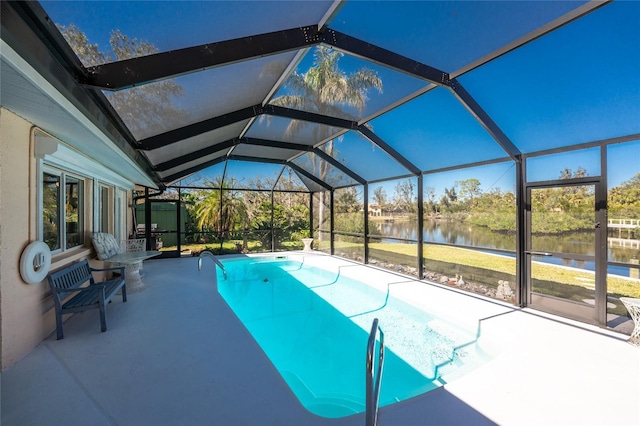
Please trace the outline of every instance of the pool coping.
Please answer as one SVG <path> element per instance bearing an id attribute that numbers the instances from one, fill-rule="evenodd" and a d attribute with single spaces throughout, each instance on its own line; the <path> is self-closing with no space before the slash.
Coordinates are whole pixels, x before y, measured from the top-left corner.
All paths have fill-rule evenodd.
<path id="1" fill-rule="evenodd" d="M 213 288 L 211 266 L 197 272 L 197 258 L 145 260 L 145 280 L 150 287 L 147 291 L 130 295 L 127 304 L 116 301 L 109 306 L 107 333 L 100 333 L 96 317 L 86 314 L 75 314 L 65 321 L 65 340 L 57 341 L 53 335 L 1 375 L 1 420 L 3 425 L 73 424 L 172 425 L 178 424 L 289 425 L 362 425 L 365 416 L 360 414 L 338 419 L 327 419 L 312 415 L 303 408 L 256 344 Z M 487 301 L 487 311 L 495 312 L 483 319 L 482 329 L 504 337 L 502 350 L 495 359 L 434 391 L 380 409 L 379 424 L 438 424 L 590 424 L 625 425 L 640 424 L 640 351 L 626 342 L 626 335 L 527 309 L 507 306 L 495 301 Z M 462 294 L 477 301 L 483 300 L 481 296 Z M 457 292 L 455 288 L 442 288 L 449 292 Z"/>

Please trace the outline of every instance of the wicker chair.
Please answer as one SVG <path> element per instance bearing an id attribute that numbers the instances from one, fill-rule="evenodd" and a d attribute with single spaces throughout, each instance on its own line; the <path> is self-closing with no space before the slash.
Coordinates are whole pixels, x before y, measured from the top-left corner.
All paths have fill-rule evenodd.
<path id="1" fill-rule="evenodd" d="M 146 238 L 140 238 L 136 239 L 132 239 L 122 240 L 120 243 L 120 253 L 133 252 L 141 252 L 146 251 Z M 130 266 L 132 272 L 134 271 L 138 273 L 142 278 L 144 274 L 142 270 L 143 262 L 141 261 L 138 263 L 136 263 Z"/>
<path id="2" fill-rule="evenodd" d="M 146 238 L 137 238 L 139 239 L 134 239 L 122 240 L 120 243 L 121 252 L 137 252 L 146 251 Z"/>

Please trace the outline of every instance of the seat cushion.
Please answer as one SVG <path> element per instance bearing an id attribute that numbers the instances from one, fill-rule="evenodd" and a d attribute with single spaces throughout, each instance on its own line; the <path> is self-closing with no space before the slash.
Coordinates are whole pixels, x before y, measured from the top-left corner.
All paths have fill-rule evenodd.
<path id="1" fill-rule="evenodd" d="M 91 236 L 92 243 L 97 254 L 100 260 L 106 260 L 111 257 L 119 253 L 120 249 L 119 245 L 112 234 L 106 233 L 93 233 Z"/>

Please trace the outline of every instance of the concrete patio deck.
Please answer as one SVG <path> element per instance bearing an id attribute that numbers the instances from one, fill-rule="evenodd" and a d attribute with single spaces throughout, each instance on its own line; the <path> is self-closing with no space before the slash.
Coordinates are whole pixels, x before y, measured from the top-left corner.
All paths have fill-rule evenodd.
<path id="1" fill-rule="evenodd" d="M 20 361 L 1 374 L 1 422 L 3 426 L 56 425 L 364 425 L 364 413 L 338 419 L 328 419 L 315 416 L 302 407 L 262 351 L 215 290 L 212 263 L 198 272 L 197 258 L 145 260 L 145 282 L 149 288 L 144 292 L 131 294 L 126 304 L 119 297 L 107 307 L 108 332 L 100 333 L 97 311 L 76 314 L 65 321 L 65 340 L 57 341 L 54 333 Z M 500 337 L 502 348 L 495 358 L 471 372 L 431 392 L 381 409 L 378 425 L 474 425 L 491 424 L 514 425 L 640 425 L 640 349 L 626 343 L 627 336 L 553 316 L 483 300 L 475 296 L 460 295 L 461 299 L 482 305 L 486 315 L 482 323 L 482 330 Z"/>

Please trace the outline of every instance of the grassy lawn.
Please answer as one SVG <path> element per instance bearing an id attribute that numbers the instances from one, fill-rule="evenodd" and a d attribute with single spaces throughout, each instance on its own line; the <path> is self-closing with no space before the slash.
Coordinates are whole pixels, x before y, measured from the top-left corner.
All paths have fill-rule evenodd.
<path id="1" fill-rule="evenodd" d="M 450 263 L 513 275 L 515 274 L 515 258 L 487 253 L 461 248 L 434 245 L 425 247 L 424 256 L 428 266 L 429 260 L 445 263 Z M 587 289 L 592 289 L 594 284 L 594 272 L 539 263 L 534 263 L 533 271 L 538 280 L 577 286 Z M 613 275 L 608 275 L 608 293 L 623 296 L 640 298 L 640 282 Z M 399 255 L 413 258 L 417 257 L 417 245 L 413 244 L 379 243 L 370 243 L 371 252 L 388 253 L 393 259 L 393 255 Z M 206 244 L 187 244 L 181 246 L 183 250 L 190 250 L 194 252 L 199 252 L 205 249 L 210 249 L 217 253 L 220 247 L 219 243 L 210 243 Z M 362 244 L 335 241 L 335 247 L 337 251 L 362 251 Z M 302 242 L 294 241 L 290 242 L 281 242 L 279 250 L 298 250 L 303 248 Z M 224 241 L 223 248 L 223 254 L 237 253 L 235 244 L 243 241 Z M 266 251 L 258 241 L 249 241 L 248 246 L 249 252 L 257 252 Z M 314 248 L 323 251 L 327 251 L 330 245 L 329 241 L 322 241 L 314 240 Z M 175 250 L 175 246 L 163 248 L 163 250 Z"/>
<path id="2" fill-rule="evenodd" d="M 434 245 L 425 247 L 425 261 L 451 262 L 462 265 L 500 272 L 511 275 L 515 274 L 515 258 L 487 253 L 461 248 Z M 534 275 L 540 280 L 589 288 L 593 288 L 593 284 L 595 280 L 593 272 L 534 262 L 533 267 Z M 608 275 L 608 292 L 617 295 L 640 298 L 640 282 L 613 275 Z M 417 245 L 413 244 L 379 243 L 370 243 L 370 249 L 408 256 L 415 258 L 417 254 Z M 336 249 L 347 250 L 351 248 L 361 249 L 360 245 L 341 242 L 336 242 Z"/>
<path id="3" fill-rule="evenodd" d="M 183 252 L 190 251 L 193 253 L 198 253 L 204 250 L 210 250 L 217 254 L 219 253 L 220 247 L 220 243 L 214 243 L 181 244 L 181 249 Z M 242 240 L 225 240 L 222 246 L 222 254 L 231 254 L 238 253 L 238 249 L 236 248 L 236 244 L 242 245 Z M 301 250 L 305 245 L 300 241 L 286 241 L 281 243 L 277 250 Z M 267 249 L 263 247 L 261 241 L 247 241 L 248 253 L 255 253 L 267 251 Z M 177 246 L 167 246 L 160 249 L 160 251 L 175 251 Z"/>
<path id="4" fill-rule="evenodd" d="M 424 254 L 426 262 L 433 260 L 445 262 L 454 262 L 458 264 L 486 269 L 511 274 L 515 274 L 515 258 L 480 252 L 467 249 L 444 246 L 427 246 Z M 593 272 L 540 263 L 535 262 L 533 266 L 533 273 L 539 280 L 557 282 L 562 284 L 575 285 L 591 289 L 595 280 Z M 608 275 L 608 293 L 640 298 L 640 282 L 613 275 Z M 369 247 L 391 252 L 413 256 L 417 256 L 417 246 L 408 244 L 397 244 L 373 243 Z"/>

